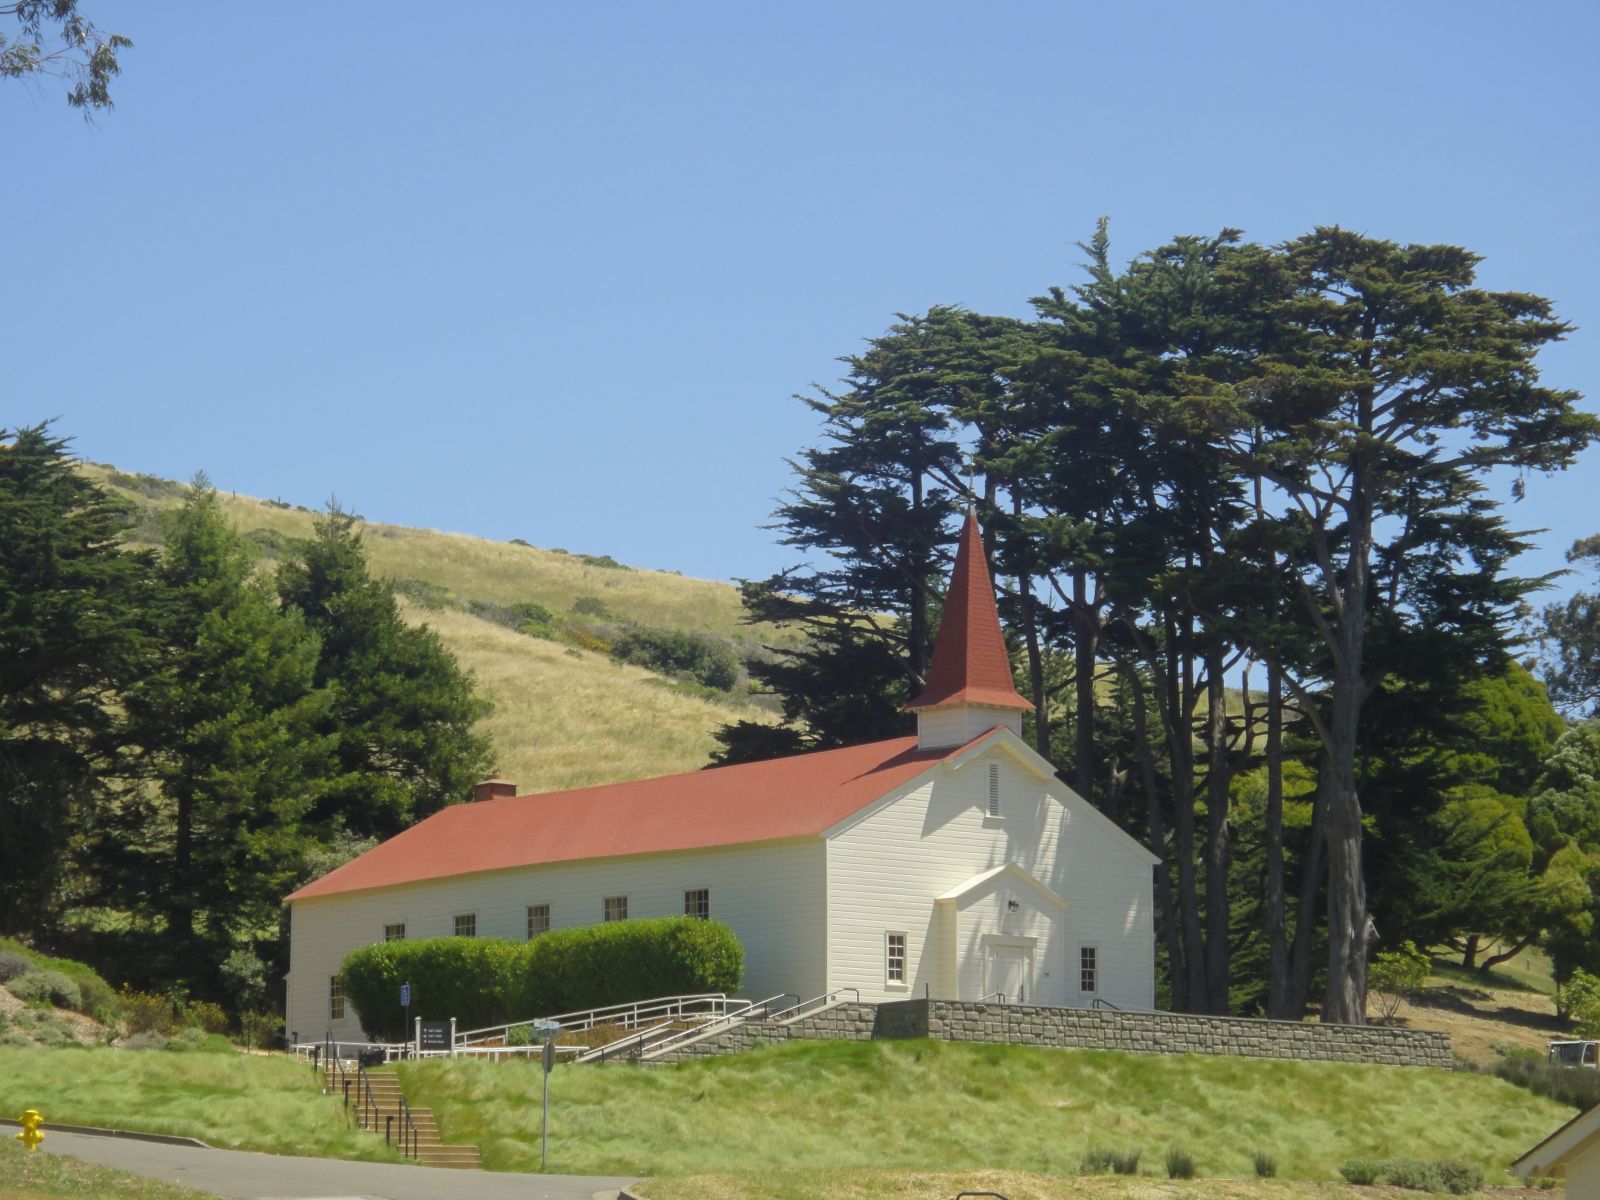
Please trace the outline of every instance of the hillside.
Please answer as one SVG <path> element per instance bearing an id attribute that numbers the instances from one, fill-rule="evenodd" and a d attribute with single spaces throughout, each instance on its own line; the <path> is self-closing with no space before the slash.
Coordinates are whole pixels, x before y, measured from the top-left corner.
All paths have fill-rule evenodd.
<path id="1" fill-rule="evenodd" d="M 720 691 L 616 661 L 606 651 L 610 640 L 629 627 L 696 634 L 729 649 L 741 664 L 786 637 L 770 627 L 745 627 L 735 586 L 624 566 L 609 558 L 395 525 L 368 524 L 364 531 L 371 570 L 394 581 L 407 618 L 433 628 L 476 679 L 495 710 L 482 726 L 495 747 L 495 767 L 526 791 L 547 791 L 701 768 L 714 748 L 712 730 L 733 719 L 762 719 L 765 709 L 749 694 L 742 668 L 731 691 Z M 270 566 L 294 539 L 310 537 L 315 512 L 302 506 L 223 492 L 219 497 L 237 529 L 258 546 Z M 160 538 L 160 514 L 181 504 L 184 485 L 147 475 L 132 475 L 104 465 L 84 464 L 83 471 L 145 513 L 133 540 L 151 545 Z"/>

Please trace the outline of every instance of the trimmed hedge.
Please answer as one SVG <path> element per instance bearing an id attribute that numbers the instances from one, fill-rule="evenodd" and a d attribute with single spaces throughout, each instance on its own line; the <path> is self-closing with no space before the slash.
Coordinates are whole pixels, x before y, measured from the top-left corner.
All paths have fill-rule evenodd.
<path id="1" fill-rule="evenodd" d="M 479 1028 L 551 1014 L 676 994 L 734 991 L 743 976 L 743 951 L 734 933 L 722 922 L 683 916 L 622 921 L 553 931 L 527 941 L 451 937 L 378 943 L 353 951 L 342 964 L 345 994 L 369 1036 L 396 1041 L 408 1036 L 399 997 L 402 984 L 412 984 L 411 1017 L 432 1020 L 457 1019 L 459 1029 Z"/>

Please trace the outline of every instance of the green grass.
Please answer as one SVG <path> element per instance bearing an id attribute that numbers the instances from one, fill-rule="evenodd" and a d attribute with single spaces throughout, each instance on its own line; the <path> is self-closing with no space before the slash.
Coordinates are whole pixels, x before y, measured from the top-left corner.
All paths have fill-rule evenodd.
<path id="1" fill-rule="evenodd" d="M 322 1094 L 310 1069 L 281 1056 L 250 1056 L 233 1053 L 135 1051 L 105 1048 L 60 1048 L 0 1047 L 0 1112 L 11 1116 L 33 1107 L 43 1115 L 47 1134 L 51 1122 L 196 1137 L 216 1147 L 382 1161 L 399 1161 L 379 1137 L 348 1127 L 342 1102 Z"/>
<path id="2" fill-rule="evenodd" d="M 1282 1179 L 1333 1180 L 1340 1162 L 1353 1157 L 1460 1158 L 1480 1163 L 1496 1179 L 1508 1163 L 1568 1118 L 1568 1110 L 1493 1078 L 1432 1070 L 1192 1056 L 1151 1056 L 912 1041 L 792 1044 L 656 1070 L 559 1068 L 552 1080 L 551 1168 L 554 1172 L 677 1175 L 730 1172 L 993 1169 L 1072 1176 L 1090 1146 L 1141 1149 L 1152 1164 L 1174 1143 L 1193 1151 L 1202 1177 L 1250 1177 L 1252 1151 L 1272 1153 Z M 405 1065 L 400 1069 L 413 1102 L 433 1108 L 446 1141 L 478 1143 L 487 1167 L 537 1170 L 538 1073 L 528 1066 L 457 1061 Z"/>
<path id="3" fill-rule="evenodd" d="M 1023 1172 L 988 1170 L 954 1172 L 873 1170 L 808 1171 L 772 1170 L 755 1173 L 726 1173 L 653 1177 L 629 1190 L 649 1200 L 926 1200 L 931 1197 L 952 1197 L 963 1191 L 997 1192 L 1011 1200 L 1371 1200 L 1375 1189 L 1352 1187 L 1344 1183 L 1223 1179 L 1171 1182 L 1146 1176 L 1138 1179 L 1066 1177 Z M 1408 1196 L 1420 1199 L 1420 1193 L 1393 1193 L 1394 1200 Z M 1551 1195 L 1534 1192 L 1527 1196 Z"/>
<path id="4" fill-rule="evenodd" d="M 37 1200 L 60 1197 L 74 1198 L 94 1197 L 98 1200 L 215 1200 L 212 1193 L 199 1191 L 85 1163 L 72 1158 L 39 1151 L 27 1152 L 7 1134 L 0 1141 L 0 1196 L 8 1200 Z"/>

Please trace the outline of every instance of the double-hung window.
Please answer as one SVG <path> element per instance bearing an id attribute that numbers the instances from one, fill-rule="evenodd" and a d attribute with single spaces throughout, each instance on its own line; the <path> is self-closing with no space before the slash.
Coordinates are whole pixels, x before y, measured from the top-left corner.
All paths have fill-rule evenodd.
<path id="1" fill-rule="evenodd" d="M 907 936 L 904 932 L 888 932 L 886 936 L 886 983 L 903 986 L 906 982 Z"/>
<path id="2" fill-rule="evenodd" d="M 384 940 L 388 942 L 406 940 L 406 926 L 404 922 L 384 925 Z"/>
<path id="3" fill-rule="evenodd" d="M 684 895 L 684 911 L 685 915 L 701 919 L 710 919 L 709 889 L 705 888 L 685 890 Z"/>
<path id="4" fill-rule="evenodd" d="M 329 1020 L 342 1020 L 345 1015 L 345 1004 L 344 983 L 341 975 L 330 976 L 329 989 Z"/>
<path id="5" fill-rule="evenodd" d="M 471 938 L 476 936 L 476 913 L 467 913 L 455 915 L 453 919 L 454 936 Z"/>
<path id="6" fill-rule="evenodd" d="M 605 897 L 603 901 L 603 921 L 608 922 L 626 920 L 628 916 L 628 897 L 625 895 Z"/>
<path id="7" fill-rule="evenodd" d="M 527 918 L 527 937 L 531 939 L 550 930 L 550 906 L 547 902 L 527 906 L 526 914 Z"/>
<path id="8" fill-rule="evenodd" d="M 1098 951 L 1096 946 L 1081 946 L 1080 951 L 1080 991 L 1084 993 L 1095 993 L 1098 989 Z"/>

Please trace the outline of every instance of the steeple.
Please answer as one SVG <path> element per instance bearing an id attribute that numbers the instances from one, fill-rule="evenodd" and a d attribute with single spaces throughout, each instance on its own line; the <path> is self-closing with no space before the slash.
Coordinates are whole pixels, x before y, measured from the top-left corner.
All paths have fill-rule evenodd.
<path id="1" fill-rule="evenodd" d="M 1021 713 L 1034 707 L 1016 691 L 998 617 L 980 531 L 975 515 L 967 514 L 924 689 L 905 708 L 917 714 L 919 743 L 924 748 L 959 745 L 992 728 L 1003 725 L 1021 734 Z"/>

